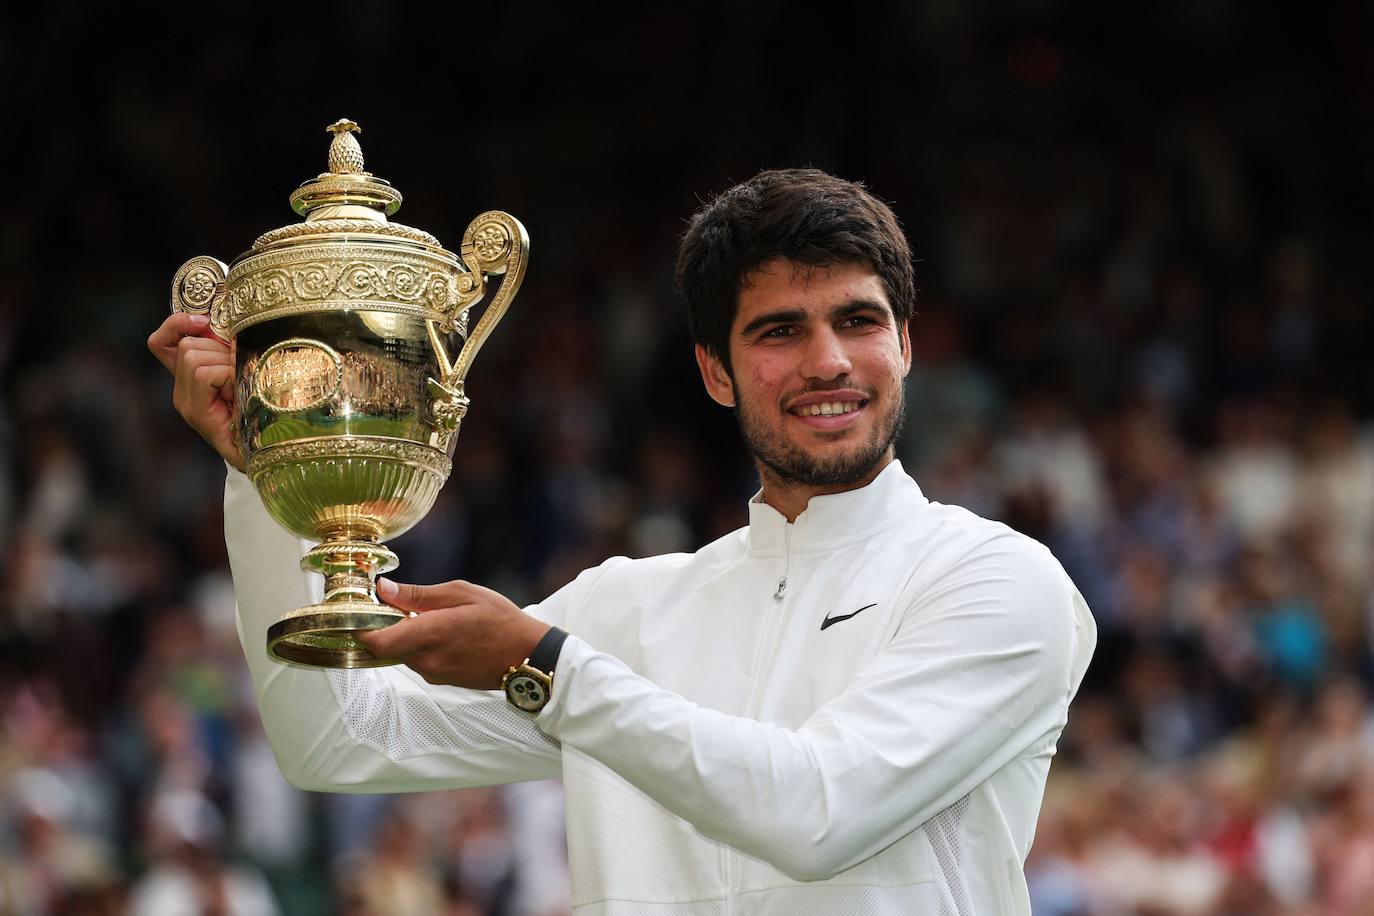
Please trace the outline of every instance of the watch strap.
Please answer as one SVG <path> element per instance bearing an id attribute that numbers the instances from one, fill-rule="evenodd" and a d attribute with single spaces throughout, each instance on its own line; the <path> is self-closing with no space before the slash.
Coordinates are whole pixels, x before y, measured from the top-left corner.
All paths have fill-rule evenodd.
<path id="1" fill-rule="evenodd" d="M 527 664 L 531 667 L 550 676 L 554 673 L 562 647 L 569 634 L 558 626 L 553 626 L 544 635 L 529 656 Z"/>

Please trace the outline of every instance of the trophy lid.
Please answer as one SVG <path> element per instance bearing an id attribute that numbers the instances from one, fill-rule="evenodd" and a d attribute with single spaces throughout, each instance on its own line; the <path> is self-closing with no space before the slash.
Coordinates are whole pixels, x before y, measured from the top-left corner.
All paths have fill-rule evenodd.
<path id="1" fill-rule="evenodd" d="M 354 134 L 361 133 L 361 127 L 352 120 L 342 118 L 325 128 L 333 136 L 328 155 L 329 170 L 303 183 L 289 198 L 294 211 L 310 220 L 346 216 L 374 219 L 383 222 L 400 208 L 402 195 L 386 181 L 365 170 L 361 148 Z"/>
<path id="2" fill-rule="evenodd" d="M 305 221 L 276 229 L 258 236 L 250 251 L 259 251 L 276 243 L 323 235 L 366 233 L 370 235 L 382 235 L 442 250 L 440 242 L 428 232 L 388 221 L 387 217 L 398 212 L 402 201 L 402 194 L 387 181 L 365 170 L 362 151 L 356 136 L 363 130 L 356 122 L 342 117 L 324 129 L 333 135 L 328 154 L 328 170 L 302 183 L 290 196 L 290 205 Z"/>

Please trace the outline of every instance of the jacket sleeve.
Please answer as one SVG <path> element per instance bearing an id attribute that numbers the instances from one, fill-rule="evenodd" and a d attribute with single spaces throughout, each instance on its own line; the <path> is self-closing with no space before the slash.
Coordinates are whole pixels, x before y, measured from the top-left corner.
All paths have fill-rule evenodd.
<path id="1" fill-rule="evenodd" d="M 708 836 L 767 862 L 797 880 L 829 878 L 880 851 L 955 802 L 1023 752 L 1051 752 L 1095 641 L 1095 627 L 1085 605 L 1058 563 L 1040 544 L 1017 535 L 1001 536 L 933 582 L 923 582 L 891 640 L 842 694 L 823 705 L 796 730 L 702 708 L 649 682 L 616 659 L 570 637 L 557 664 L 553 699 L 535 720 L 550 735 L 601 763 Z"/>
<path id="2" fill-rule="evenodd" d="M 561 747 L 498 693 L 430 685 L 405 666 L 355 670 L 316 670 L 290 667 L 270 659 L 266 651 L 266 630 L 286 611 L 322 600 L 323 579 L 300 569 L 299 560 L 312 545 L 293 536 L 268 515 L 248 477 L 230 467 L 225 496 L 225 532 L 238 609 L 238 634 L 249 668 L 265 730 L 280 769 L 291 783 L 305 789 L 351 792 L 387 792 L 503 783 L 560 776 Z M 553 624 L 560 622 L 570 586 L 529 611 Z"/>

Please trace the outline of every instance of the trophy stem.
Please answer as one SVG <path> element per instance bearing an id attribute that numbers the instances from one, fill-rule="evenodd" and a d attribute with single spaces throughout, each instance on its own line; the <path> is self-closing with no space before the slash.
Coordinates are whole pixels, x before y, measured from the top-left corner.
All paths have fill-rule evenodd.
<path id="1" fill-rule="evenodd" d="M 398 567 L 399 561 L 394 552 L 372 539 L 350 536 L 351 531 L 329 537 L 301 559 L 302 570 L 321 573 L 325 578 L 324 604 L 361 601 L 378 605 L 375 581 L 377 576 Z"/>
<path id="2" fill-rule="evenodd" d="M 399 561 L 395 554 L 368 534 L 354 531 L 338 531 L 331 534 L 302 558 L 300 567 L 307 572 L 317 572 L 325 577 L 324 601 L 288 613 L 268 630 L 268 652 L 277 659 L 295 665 L 322 668 L 362 668 L 396 664 L 395 660 L 377 658 L 354 639 L 354 633 L 383 628 L 404 618 L 402 613 L 380 602 L 376 595 L 375 577 L 398 567 Z"/>

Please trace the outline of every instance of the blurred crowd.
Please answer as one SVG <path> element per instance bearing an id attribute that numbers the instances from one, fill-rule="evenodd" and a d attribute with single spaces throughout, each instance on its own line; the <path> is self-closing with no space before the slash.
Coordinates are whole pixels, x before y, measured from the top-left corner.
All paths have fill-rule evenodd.
<path id="1" fill-rule="evenodd" d="M 58 77 L 59 56 L 5 63 L 19 117 L 47 125 L 25 145 L 29 179 L 0 218 L 0 602 L 0 916 L 283 914 L 550 916 L 568 908 L 560 790 L 556 782 L 413 796 L 316 796 L 285 785 L 264 742 L 240 653 L 222 539 L 222 465 L 170 410 L 170 381 L 141 346 L 162 315 L 169 276 L 199 246 L 225 254 L 288 219 L 284 195 L 322 163 L 326 141 L 275 143 L 348 114 L 364 122 L 369 165 L 408 194 L 403 219 L 453 241 L 470 213 L 494 204 L 521 215 L 535 240 L 530 279 L 476 364 L 453 475 L 427 519 L 394 542 L 406 581 L 469 578 L 535 602 L 604 557 L 688 550 L 741 524 L 756 482 L 729 418 L 701 393 L 670 268 L 677 234 L 699 198 L 768 165 L 814 164 L 867 182 L 895 205 L 918 254 L 919 298 L 900 458 L 931 499 L 964 505 L 1046 542 L 1080 586 L 1098 621 L 1101 643 L 1060 745 L 1027 871 L 1036 916 L 1341 916 L 1374 913 L 1374 461 L 1373 282 L 1366 254 L 1370 192 L 1367 52 L 1338 13 L 1278 18 L 1217 2 L 1163 3 L 1130 28 L 1106 32 L 1107 12 L 1046 1 L 1040 4 L 923 4 L 893 15 L 840 83 L 810 72 L 775 78 L 763 47 L 815 44 L 807 24 L 733 9 L 731 32 L 678 11 L 607 23 L 571 61 L 606 68 L 582 83 L 531 82 L 528 118 L 492 122 L 512 171 L 472 193 L 426 180 L 418 159 L 439 148 L 471 167 L 461 123 L 397 137 L 413 113 L 382 87 L 344 73 L 329 110 L 302 116 L 318 53 L 229 16 L 178 79 L 124 62 L 92 93 Z M 399 46 L 397 14 L 345 3 L 326 36 Z M 213 106 L 246 91 L 259 107 L 237 126 L 275 136 L 221 144 Z M 77 7 L 59 2 L 30 25 L 96 55 L 99 39 L 69 33 Z M 545 32 L 510 39 L 523 54 L 550 54 L 569 13 L 551 13 Z M 255 55 L 265 55 L 284 89 L 258 88 Z M 665 75 L 652 65 L 669 52 L 694 62 Z M 577 126 L 599 138 L 588 147 L 560 133 Z M 427 37 L 405 59 L 423 71 Z M 477 48 L 476 67 L 505 52 Z"/>

